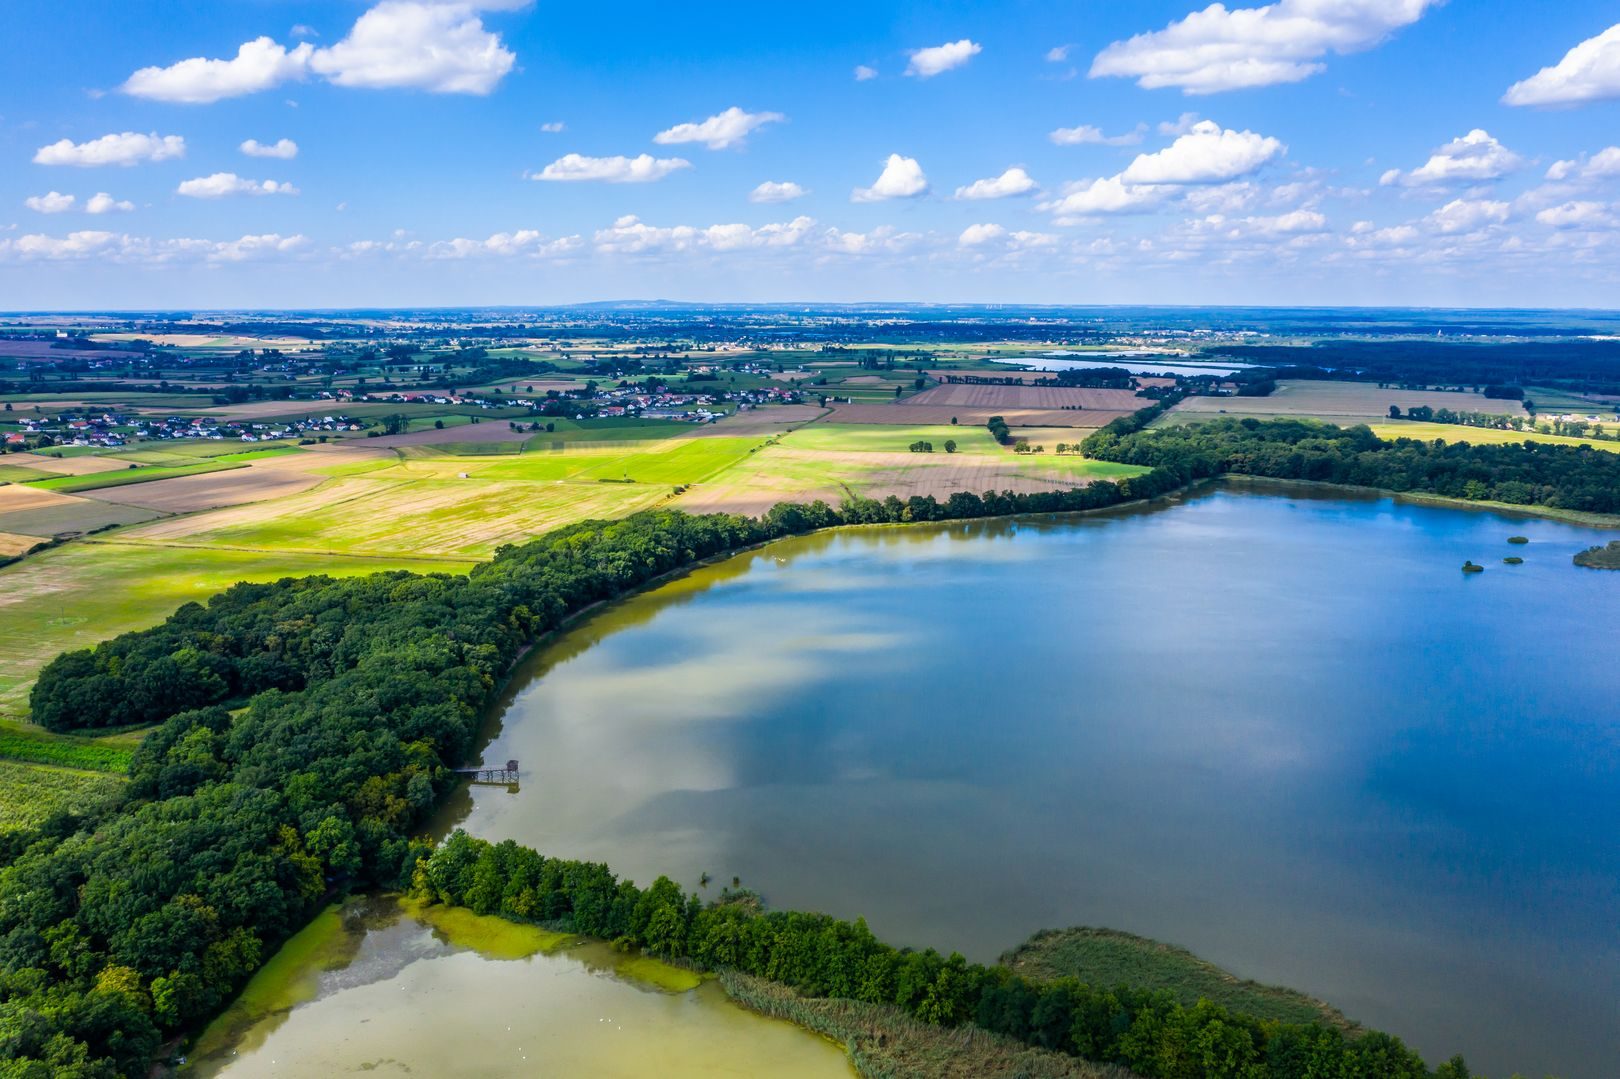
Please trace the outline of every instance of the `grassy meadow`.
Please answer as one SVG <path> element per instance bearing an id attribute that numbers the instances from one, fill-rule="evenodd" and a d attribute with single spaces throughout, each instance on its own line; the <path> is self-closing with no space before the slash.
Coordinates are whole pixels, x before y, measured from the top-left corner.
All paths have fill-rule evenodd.
<path id="1" fill-rule="evenodd" d="M 1288 1023 L 1322 1022 L 1348 1030 L 1355 1026 L 1333 1006 L 1290 989 L 1263 985 L 1237 977 L 1181 948 L 1114 930 L 1087 928 L 1041 931 L 1002 958 L 1003 965 L 1036 980 L 1070 976 L 1095 986 L 1129 985 L 1171 991 L 1184 1006 L 1192 1006 L 1202 997 L 1231 1010 Z"/>

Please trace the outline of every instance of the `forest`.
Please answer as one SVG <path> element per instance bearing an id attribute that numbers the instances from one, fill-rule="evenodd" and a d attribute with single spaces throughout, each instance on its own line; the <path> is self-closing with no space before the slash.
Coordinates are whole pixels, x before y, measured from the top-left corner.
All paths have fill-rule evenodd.
<path id="1" fill-rule="evenodd" d="M 1620 456 L 1590 447 L 1537 442 L 1480 444 L 1378 438 L 1365 426 L 1343 428 L 1299 420 L 1226 419 L 1181 427 L 1143 430 L 1130 416 L 1099 430 L 1082 444 L 1088 456 L 1121 463 L 1174 467 L 1197 477 L 1231 473 L 1437 495 L 1450 498 L 1606 514 L 1620 513 Z"/>
<path id="2" fill-rule="evenodd" d="M 579 523 L 500 551 L 466 576 L 389 572 L 342 580 L 320 576 L 233 587 L 204 604 L 188 603 L 161 625 L 58 657 L 43 670 L 30 701 L 35 719 L 52 730 L 157 722 L 134 755 L 126 788 L 115 801 L 83 816 L 61 815 L 0 843 L 0 1068 L 8 1077 L 145 1075 L 153 1059 L 217 1012 L 282 941 L 332 898 L 349 890 L 407 885 L 426 849 L 410 840 L 451 782 L 482 716 L 519 651 L 575 614 L 707 558 L 820 527 L 1091 510 L 1168 494 L 1201 477 L 1244 472 L 1615 512 L 1620 458 L 1596 451 L 1532 445 L 1464 446 L 1377 440 L 1365 429 L 1248 421 L 1144 432 L 1162 403 L 1115 422 L 1087 441 L 1091 455 L 1153 466 L 1145 475 L 1053 492 L 968 494 L 776 506 L 760 518 L 650 510 L 620 520 Z M 1136 1061 L 1167 1053 L 1151 1075 L 1186 1076 L 1191 1048 L 1255 1064 L 1244 1075 L 1425 1075 L 1420 1062 L 1388 1039 L 1341 1044 L 1322 1031 L 1274 1031 L 1234 1015 L 1176 1011 L 1150 998 L 1041 989 L 951 960 L 910 959 L 862 939 L 861 960 L 919 1016 L 947 1022 L 984 1021 L 994 1029 Z M 761 962 L 798 984 L 844 949 L 839 929 L 815 916 L 766 915 L 757 926 L 734 913 L 702 917 L 727 922 L 737 945 L 781 931 L 793 947 Z M 585 891 L 564 912 L 610 937 L 628 935 L 654 949 L 691 948 L 692 904 L 660 890 L 647 903 L 648 921 L 591 921 Z M 1309 1070 L 1308 1060 L 1347 1062 L 1377 1046 L 1390 1070 Z M 612 920 L 630 885 L 612 884 Z M 1096 1031 L 1078 1040 L 1082 1014 Z M 728 962 L 711 941 L 708 962 Z"/>

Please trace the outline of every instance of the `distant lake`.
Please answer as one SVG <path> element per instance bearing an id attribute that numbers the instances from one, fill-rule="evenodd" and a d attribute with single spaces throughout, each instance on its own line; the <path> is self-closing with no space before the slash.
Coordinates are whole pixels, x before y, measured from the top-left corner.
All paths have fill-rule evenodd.
<path id="1" fill-rule="evenodd" d="M 991 960 L 1042 926 L 1105 925 L 1183 945 L 1243 976 L 1302 989 L 1405 1039 L 1435 1063 L 1459 1050 L 1486 1073 L 1611 1079 L 1620 1056 L 1620 665 L 1612 658 L 1620 575 L 1572 567 L 1571 554 L 1610 536 L 1562 524 L 1277 487 L 1214 489 L 1167 508 L 1105 515 L 840 531 L 772 545 L 696 571 L 601 612 L 526 660 L 481 752 L 486 761 L 521 760 L 522 788 L 471 787 L 455 796 L 440 825 L 602 862 L 645 884 L 661 872 L 712 894 L 735 875 L 775 906 L 864 916 L 883 939 Z M 560 959 L 483 978 L 469 958 L 441 968 L 377 969 L 372 990 L 332 994 L 292 1012 L 280 1034 L 243 1051 L 233 1075 L 267 1071 L 267 1054 L 349 1030 L 349 1059 L 431 1064 L 442 1050 L 441 1021 L 514 1022 L 530 979 L 546 993 L 580 975 Z M 741 1027 L 712 999 L 686 1010 L 743 1055 L 803 1048 L 771 1027 Z M 449 1020 L 433 980 L 460 970 Z M 1464 577 L 1464 558 L 1487 569 Z"/>
<path id="2" fill-rule="evenodd" d="M 1038 356 L 1016 357 L 997 356 L 988 358 L 994 363 L 1019 366 L 1039 371 L 1051 372 L 1105 368 L 1123 369 L 1134 374 L 1166 373 L 1180 375 L 1229 375 L 1254 365 L 1238 363 L 1212 364 L 1189 364 L 1184 353 L 1165 354 L 1147 350 L 1076 353 L 1064 352 L 1049 352 Z M 1181 359 L 1183 363 L 1160 363 L 1139 359 L 1156 355 L 1166 355 Z"/>

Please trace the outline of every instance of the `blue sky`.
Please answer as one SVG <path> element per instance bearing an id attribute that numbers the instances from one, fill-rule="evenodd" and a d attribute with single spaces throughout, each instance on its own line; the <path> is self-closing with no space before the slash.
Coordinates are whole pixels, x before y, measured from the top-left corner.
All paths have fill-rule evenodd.
<path id="1" fill-rule="evenodd" d="M 10 0 L 8 61 L 0 75 L 0 308 L 541 304 L 606 299 L 1376 304 L 1614 306 L 1620 271 L 1620 8 L 1586 0 L 1546 4 L 1449 0 L 1289 0 L 1229 9 L 1178 2 L 828 3 L 794 6 L 325 0 Z"/>

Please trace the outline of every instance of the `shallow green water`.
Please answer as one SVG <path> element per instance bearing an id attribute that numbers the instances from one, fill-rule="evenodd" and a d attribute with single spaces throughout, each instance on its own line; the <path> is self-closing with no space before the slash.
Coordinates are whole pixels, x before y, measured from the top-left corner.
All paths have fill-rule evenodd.
<path id="1" fill-rule="evenodd" d="M 602 942 L 562 946 L 537 933 L 528 948 L 515 948 L 510 927 L 465 914 L 446 927 L 420 919 L 387 898 L 356 900 L 328 913 L 288 945 L 294 962 L 269 966 L 240 1002 L 200 1039 L 186 1074 L 201 1077 L 388 1075 L 701 1077 L 779 1075 L 800 1079 L 852 1076 L 841 1048 L 782 1022 L 762 1018 L 733 1005 L 712 980 L 686 992 L 670 992 L 656 970 L 651 978 Z"/>

